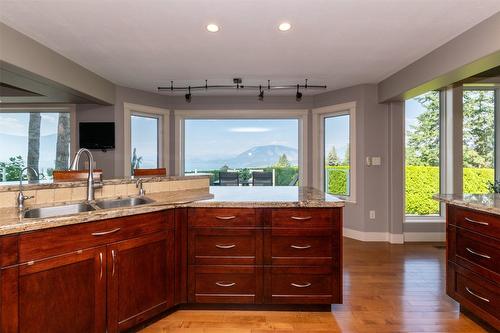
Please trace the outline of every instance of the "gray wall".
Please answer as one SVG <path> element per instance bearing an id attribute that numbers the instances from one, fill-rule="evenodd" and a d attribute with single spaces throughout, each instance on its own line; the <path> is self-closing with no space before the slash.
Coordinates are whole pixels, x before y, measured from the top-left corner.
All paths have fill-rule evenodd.
<path id="1" fill-rule="evenodd" d="M 76 137 L 77 142 L 76 144 L 78 149 L 79 136 L 79 132 L 78 130 L 80 122 L 114 122 L 114 106 L 105 106 L 93 104 L 82 104 L 76 106 L 76 126 L 77 130 Z M 105 152 L 98 150 L 92 150 L 92 154 L 96 163 L 97 168 L 103 169 L 103 178 L 107 179 L 114 178 L 115 174 L 115 150 L 109 150 Z M 117 130 L 114 136 L 122 136 L 117 134 Z"/>

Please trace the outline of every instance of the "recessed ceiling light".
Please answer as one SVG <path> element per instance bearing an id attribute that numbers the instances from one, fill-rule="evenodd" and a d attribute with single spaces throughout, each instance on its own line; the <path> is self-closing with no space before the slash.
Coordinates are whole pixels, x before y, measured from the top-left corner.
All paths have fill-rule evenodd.
<path id="1" fill-rule="evenodd" d="M 214 33 L 219 31 L 219 26 L 215 24 L 208 24 L 206 28 L 209 32 L 214 32 Z"/>
<path id="2" fill-rule="evenodd" d="M 280 24 L 278 28 L 279 28 L 280 31 L 287 31 L 291 29 L 291 24 L 287 22 L 284 22 Z"/>

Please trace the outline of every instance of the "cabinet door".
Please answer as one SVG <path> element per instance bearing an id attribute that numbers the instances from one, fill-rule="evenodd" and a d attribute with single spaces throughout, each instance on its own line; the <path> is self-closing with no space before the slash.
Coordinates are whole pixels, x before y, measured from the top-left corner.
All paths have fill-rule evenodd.
<path id="1" fill-rule="evenodd" d="M 18 332 L 23 333 L 39 332 L 56 333 L 79 332 L 83 333 L 96 332 L 101 333 L 105 331 L 106 301 L 106 247 L 99 247 L 19 265 L 18 296 Z"/>
<path id="2" fill-rule="evenodd" d="M 108 245 L 108 260 L 108 332 L 117 332 L 125 330 L 160 313 L 173 305 L 174 285 L 174 244 L 173 229 Z"/>

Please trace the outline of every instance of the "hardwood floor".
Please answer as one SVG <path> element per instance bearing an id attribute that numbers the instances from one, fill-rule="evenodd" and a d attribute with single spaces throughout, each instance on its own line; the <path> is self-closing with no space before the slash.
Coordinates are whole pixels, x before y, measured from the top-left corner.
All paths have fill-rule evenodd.
<path id="1" fill-rule="evenodd" d="M 309 332 L 416 332 L 448 332 L 465 333 L 488 332 L 458 310 L 458 304 L 445 294 L 444 266 L 445 251 L 444 247 L 425 244 L 392 245 L 385 243 L 366 243 L 345 238 L 344 243 L 344 304 L 333 306 L 332 312 L 256 311 L 244 311 L 180 310 L 143 329 L 140 333 L 218 333 L 222 333 Z"/>

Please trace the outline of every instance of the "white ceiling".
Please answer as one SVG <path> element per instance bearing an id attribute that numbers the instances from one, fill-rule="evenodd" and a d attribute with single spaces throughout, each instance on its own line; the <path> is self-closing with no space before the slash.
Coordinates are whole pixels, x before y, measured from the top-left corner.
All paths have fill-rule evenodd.
<path id="1" fill-rule="evenodd" d="M 500 10 L 500 0 L 203 0 L 62 0 L 14 1 L 0 0 L 0 20 L 10 26 L 116 84 L 155 92 L 158 85 L 169 85 L 171 79 L 178 84 L 203 84 L 205 78 L 214 83 L 231 83 L 232 77 L 243 77 L 246 84 L 265 83 L 270 78 L 275 84 L 291 84 L 309 77 L 309 84 L 327 84 L 329 90 L 365 83 L 376 83 L 416 60 Z M 219 24 L 222 30 L 215 34 L 206 32 L 205 25 L 213 22 Z M 293 29 L 284 33 L 277 30 L 278 23 L 289 21 Z"/>

